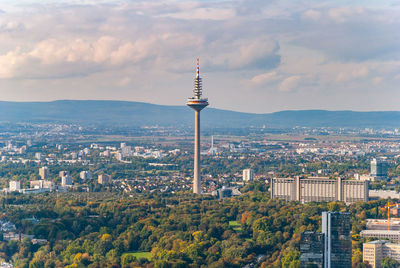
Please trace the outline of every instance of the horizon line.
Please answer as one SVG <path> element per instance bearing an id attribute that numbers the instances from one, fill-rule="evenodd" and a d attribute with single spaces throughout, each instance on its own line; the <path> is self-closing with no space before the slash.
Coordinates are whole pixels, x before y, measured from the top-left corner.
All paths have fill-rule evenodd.
<path id="1" fill-rule="evenodd" d="M 109 99 L 56 99 L 54 100 L 38 100 L 28 101 L 20 100 L 22 101 L 8 100 L 0 100 L 0 103 L 47 103 L 67 101 L 85 102 L 83 101 L 92 102 L 116 102 L 137 103 L 146 104 L 158 106 L 179 107 L 186 107 L 185 103 L 181 105 L 165 104 L 152 103 L 148 102 L 131 100 Z M 298 109 L 291 109 L 279 110 L 271 112 L 262 112 L 260 113 L 256 112 L 236 111 L 238 110 L 227 109 L 223 108 L 209 107 L 209 109 L 234 112 L 238 113 L 253 114 L 263 115 L 264 114 L 270 114 L 282 112 L 290 112 L 313 111 L 336 112 L 354 112 L 358 113 L 381 112 L 400 112 L 400 110 L 353 110 L 347 109 L 337 110 L 316 108 Z"/>

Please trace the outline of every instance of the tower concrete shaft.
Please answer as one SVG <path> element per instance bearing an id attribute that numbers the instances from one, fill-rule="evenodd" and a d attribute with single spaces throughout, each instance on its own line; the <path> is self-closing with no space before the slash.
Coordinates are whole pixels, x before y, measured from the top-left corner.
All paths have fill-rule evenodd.
<path id="1" fill-rule="evenodd" d="M 194 174 L 193 189 L 193 193 L 197 194 L 201 194 L 201 177 L 200 172 L 201 168 L 200 161 L 200 111 L 195 110 L 195 136 L 194 157 Z"/>
<path id="2" fill-rule="evenodd" d="M 199 62 L 197 58 L 197 63 L 196 76 L 194 80 L 194 97 L 188 98 L 187 105 L 195 111 L 195 134 L 194 157 L 194 168 L 193 189 L 193 193 L 197 194 L 201 194 L 201 176 L 200 169 L 201 171 L 200 160 L 200 111 L 205 108 L 208 104 L 208 99 L 204 98 L 201 98 L 202 92 L 202 86 L 201 79 L 199 75 Z"/>

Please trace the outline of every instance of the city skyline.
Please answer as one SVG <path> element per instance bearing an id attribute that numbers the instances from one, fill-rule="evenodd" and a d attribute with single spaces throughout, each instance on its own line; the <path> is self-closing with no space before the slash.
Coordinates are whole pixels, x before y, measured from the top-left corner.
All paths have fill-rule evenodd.
<path id="1" fill-rule="evenodd" d="M 169 105 L 181 105 L 184 101 L 191 84 L 192 67 L 197 56 L 201 58 L 203 76 L 206 80 L 207 96 L 213 100 L 212 107 L 237 111 L 263 113 L 292 109 L 315 109 L 367 111 L 374 110 L 400 110 L 398 83 L 400 79 L 399 43 L 400 27 L 399 13 L 400 7 L 395 1 L 382 2 L 346 1 L 323 3 L 316 1 L 269 1 L 162 1 L 46 1 L 39 4 L 34 1 L 1 1 L 0 6 L 0 92 L 4 101 L 47 101 L 61 99 L 107 99 L 146 102 Z"/>

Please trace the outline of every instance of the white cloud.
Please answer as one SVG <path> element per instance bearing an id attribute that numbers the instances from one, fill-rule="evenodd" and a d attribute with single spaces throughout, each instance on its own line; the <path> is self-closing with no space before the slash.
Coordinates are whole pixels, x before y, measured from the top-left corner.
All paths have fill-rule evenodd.
<path id="1" fill-rule="evenodd" d="M 299 84 L 302 79 L 302 77 L 298 75 L 296 75 L 288 77 L 282 81 L 279 87 L 279 90 L 284 92 L 288 92 L 294 90 Z"/>
<path id="2" fill-rule="evenodd" d="M 269 72 L 257 75 L 250 79 L 250 85 L 258 86 L 266 84 L 271 82 L 280 79 L 281 76 L 277 74 L 276 70 L 271 72 Z"/>

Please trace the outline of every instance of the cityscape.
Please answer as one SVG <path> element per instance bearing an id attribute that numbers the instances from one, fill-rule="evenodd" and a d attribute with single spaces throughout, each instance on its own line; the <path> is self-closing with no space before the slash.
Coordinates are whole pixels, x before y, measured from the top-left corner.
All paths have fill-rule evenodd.
<path id="1" fill-rule="evenodd" d="M 400 5 L 395 1 L 382 2 L 348 1 L 323 2 L 311 0 L 300 1 L 141 1 L 38 1 L 26 0 L 19 2 L 5 1 L 0 3 L 0 246 L 0 268 L 81 268 L 134 268 L 232 267 L 255 268 L 400 268 L 400 93 L 398 89 L 400 77 Z"/>

